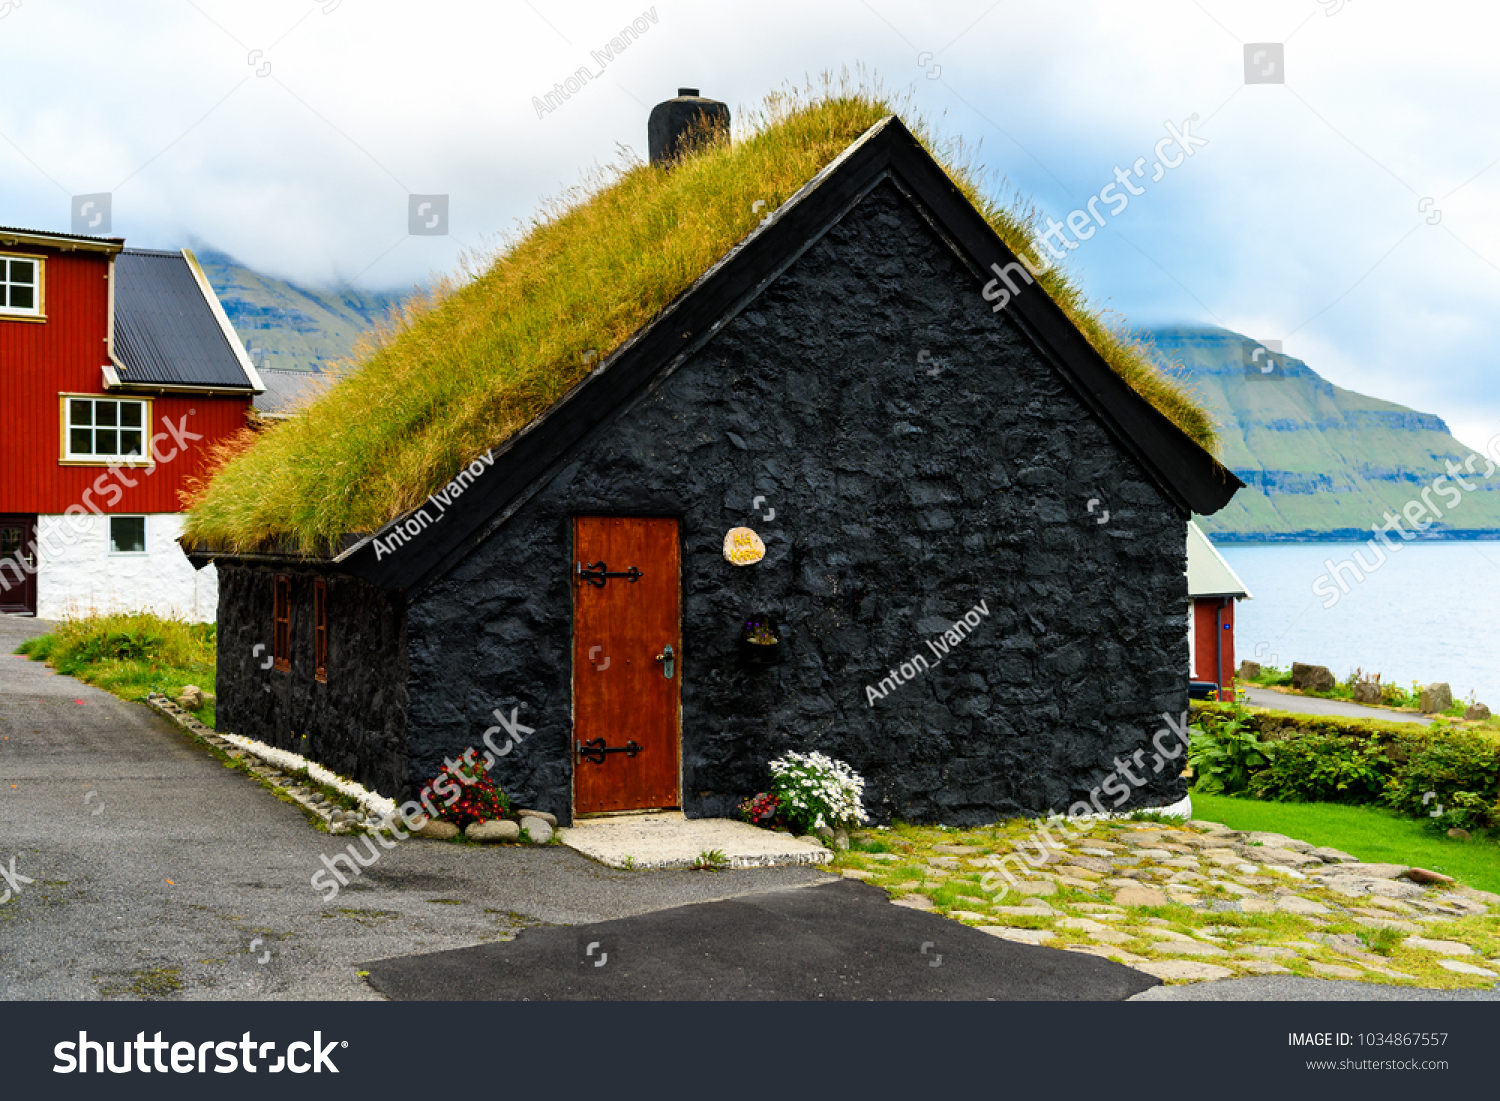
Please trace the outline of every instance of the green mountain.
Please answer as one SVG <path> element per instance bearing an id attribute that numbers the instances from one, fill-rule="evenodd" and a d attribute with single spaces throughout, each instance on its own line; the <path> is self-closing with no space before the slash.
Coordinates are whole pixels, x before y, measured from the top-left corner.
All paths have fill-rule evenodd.
<path id="1" fill-rule="evenodd" d="M 1500 471 L 1483 478 L 1491 463 L 1451 436 L 1442 418 L 1333 386 L 1302 362 L 1227 329 L 1182 327 L 1147 330 L 1164 364 L 1174 369 L 1221 423 L 1222 461 L 1247 483 L 1226 508 L 1198 523 L 1219 542 L 1371 538 L 1371 526 L 1410 509 L 1401 526 L 1415 531 L 1408 519 L 1430 524 L 1425 537 L 1500 537 Z M 1473 489 L 1465 489 L 1446 471 L 1449 462 L 1462 466 L 1473 464 L 1457 473 Z"/>
<path id="2" fill-rule="evenodd" d="M 350 354 L 357 336 L 384 318 L 406 295 L 343 290 L 312 289 L 255 272 L 221 252 L 206 248 L 194 250 L 199 263 L 256 366 L 297 370 L 319 370 Z"/>

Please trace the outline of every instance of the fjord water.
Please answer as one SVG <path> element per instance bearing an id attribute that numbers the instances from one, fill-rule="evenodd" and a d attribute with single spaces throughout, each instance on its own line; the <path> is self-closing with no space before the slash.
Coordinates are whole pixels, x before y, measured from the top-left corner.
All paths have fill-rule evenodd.
<path id="1" fill-rule="evenodd" d="M 1328 564 L 1352 559 L 1357 548 L 1367 563 L 1378 560 L 1365 543 L 1321 543 L 1258 545 L 1219 545 L 1219 550 L 1255 598 L 1239 602 L 1236 612 L 1236 657 L 1288 668 L 1294 660 L 1326 666 L 1341 680 L 1356 668 L 1410 688 L 1411 681 L 1450 683 L 1455 700 L 1473 697 L 1500 714 L 1500 541 L 1445 541 L 1406 544 L 1360 582 L 1349 569 L 1343 570 L 1349 593 L 1334 585 L 1339 600 L 1327 609 L 1330 587 L 1326 582 L 1316 594 L 1312 586 L 1330 571 Z"/>

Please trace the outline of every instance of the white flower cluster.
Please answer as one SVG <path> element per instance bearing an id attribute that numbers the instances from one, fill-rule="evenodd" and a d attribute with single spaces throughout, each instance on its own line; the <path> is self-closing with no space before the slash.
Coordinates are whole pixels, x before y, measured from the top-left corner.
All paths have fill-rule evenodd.
<path id="1" fill-rule="evenodd" d="M 864 780 L 846 763 L 815 752 L 805 754 L 790 752 L 769 764 L 775 786 L 784 810 L 792 815 L 806 818 L 814 829 L 822 827 L 865 824 L 868 819 L 862 807 Z"/>

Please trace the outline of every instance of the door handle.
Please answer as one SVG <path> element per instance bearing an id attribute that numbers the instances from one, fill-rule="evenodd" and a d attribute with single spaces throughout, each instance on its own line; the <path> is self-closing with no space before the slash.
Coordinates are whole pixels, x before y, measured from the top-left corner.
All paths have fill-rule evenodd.
<path id="1" fill-rule="evenodd" d="M 656 655 L 655 660 L 663 663 L 663 668 L 665 679 L 672 679 L 674 672 L 674 655 L 673 648 L 670 644 L 666 644 L 662 653 Z"/>

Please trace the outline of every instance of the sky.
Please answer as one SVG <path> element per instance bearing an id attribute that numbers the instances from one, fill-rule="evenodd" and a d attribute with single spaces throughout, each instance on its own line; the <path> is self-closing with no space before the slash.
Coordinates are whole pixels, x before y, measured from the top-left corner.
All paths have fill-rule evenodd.
<path id="1" fill-rule="evenodd" d="M 1066 265 L 1096 301 L 1138 326 L 1212 324 L 1274 342 L 1336 384 L 1442 416 L 1460 440 L 1479 450 L 1500 433 L 1500 388 L 1494 384 L 1500 300 L 1500 68 L 1492 62 L 1500 11 L 1494 4 L 1392 0 L 982 0 L 927 5 L 898 0 L 729 3 L 485 0 L 0 0 L 0 225 L 69 232 L 87 196 L 108 196 L 109 230 L 135 247 L 221 249 L 257 270 L 313 285 L 406 290 L 494 249 L 543 205 L 623 155 L 644 156 L 649 107 L 688 86 L 728 103 L 738 121 L 774 90 L 861 66 L 944 134 L 976 147 L 993 194 L 1030 203 L 1063 226 L 1080 209 Z M 105 208 L 98 199 L 81 216 L 91 224 Z M 634 24 L 624 50 L 609 42 Z"/>

